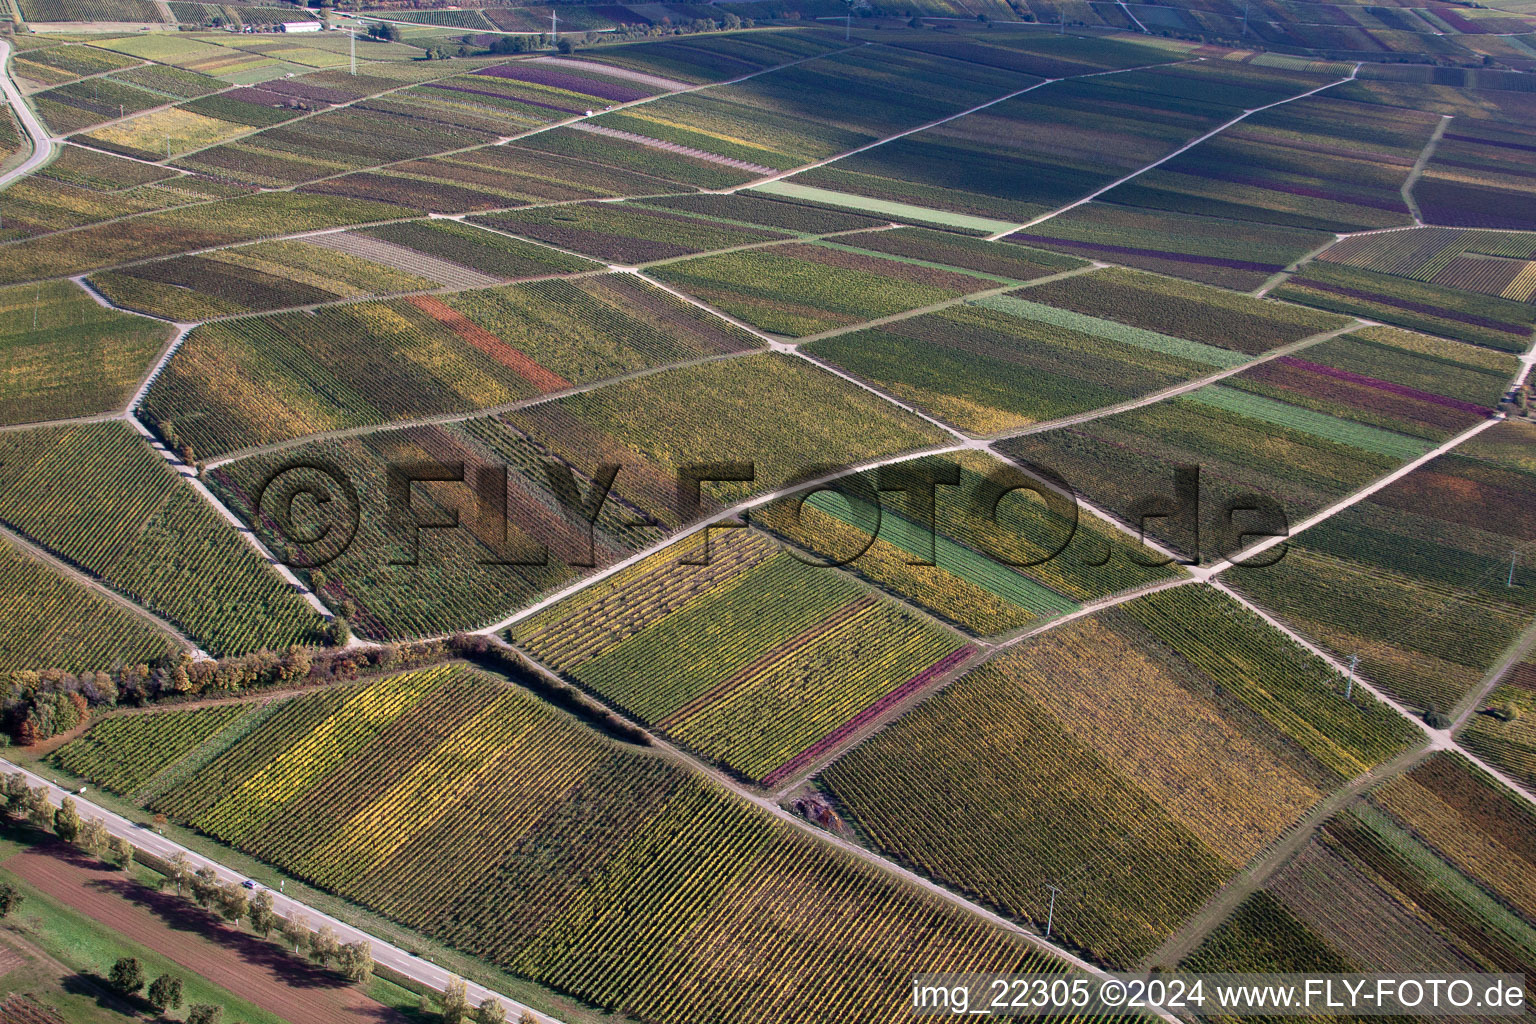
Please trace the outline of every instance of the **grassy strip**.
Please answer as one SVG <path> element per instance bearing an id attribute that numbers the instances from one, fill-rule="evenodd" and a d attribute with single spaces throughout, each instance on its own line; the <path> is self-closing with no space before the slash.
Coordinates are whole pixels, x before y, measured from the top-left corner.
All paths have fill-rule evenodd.
<path id="1" fill-rule="evenodd" d="M 1221 368 L 1229 368 L 1247 362 L 1250 358 L 1245 354 L 1185 339 L 1007 295 L 998 295 L 975 300 L 975 304 L 1025 319 L 1037 321 L 1101 338 Z"/>
<path id="2" fill-rule="evenodd" d="M 1185 396 L 1188 400 L 1238 415 L 1285 427 L 1382 455 L 1407 461 L 1425 454 L 1434 447 L 1429 442 L 1358 423 L 1351 423 L 1330 415 L 1294 406 L 1265 397 L 1220 386 L 1211 386 Z"/>
<path id="3" fill-rule="evenodd" d="M 875 199 L 782 181 L 775 181 L 751 187 L 751 191 L 768 195 L 812 202 L 885 215 L 897 219 L 947 226 L 980 233 L 992 234 L 1017 228 L 1016 223 L 956 213 L 892 201 Z"/>

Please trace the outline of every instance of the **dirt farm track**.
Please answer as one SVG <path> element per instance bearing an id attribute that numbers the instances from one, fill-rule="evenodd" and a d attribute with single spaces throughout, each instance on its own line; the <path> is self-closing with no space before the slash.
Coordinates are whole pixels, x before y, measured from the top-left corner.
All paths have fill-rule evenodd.
<path id="1" fill-rule="evenodd" d="M 330 973 L 285 953 L 276 945 L 230 927 L 172 892 L 161 893 L 129 880 L 63 844 L 55 843 L 29 849 L 4 862 L 5 868 L 62 903 L 126 935 L 258 1007 L 297 1024 L 407 1024 L 406 1017 L 371 999 Z"/>

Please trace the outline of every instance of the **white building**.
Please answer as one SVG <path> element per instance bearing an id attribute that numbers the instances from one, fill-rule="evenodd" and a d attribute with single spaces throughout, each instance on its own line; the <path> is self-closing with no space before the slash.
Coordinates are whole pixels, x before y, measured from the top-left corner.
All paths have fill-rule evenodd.
<path id="1" fill-rule="evenodd" d="M 304 32 L 317 32 L 321 30 L 322 26 L 319 21 L 297 21 L 281 23 L 279 27 L 280 31 L 287 33 Z"/>

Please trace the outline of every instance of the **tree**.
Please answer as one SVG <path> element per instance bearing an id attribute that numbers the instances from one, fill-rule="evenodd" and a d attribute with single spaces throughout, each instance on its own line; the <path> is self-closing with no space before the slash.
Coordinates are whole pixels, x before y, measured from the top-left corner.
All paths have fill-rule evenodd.
<path id="1" fill-rule="evenodd" d="M 166 974 L 155 979 L 148 989 L 147 998 L 151 1005 L 162 1014 L 169 1010 L 179 1009 L 182 1003 L 183 985 L 181 978 Z"/>
<path id="2" fill-rule="evenodd" d="M 0 918 L 6 917 L 20 905 L 24 899 L 24 894 L 15 887 L 9 884 L 0 884 Z"/>
<path id="3" fill-rule="evenodd" d="M 265 938 L 269 936 L 276 920 L 273 898 L 269 892 L 263 891 L 253 896 L 249 902 L 248 913 L 249 922 L 253 931 Z"/>
<path id="4" fill-rule="evenodd" d="M 76 840 L 76 844 L 82 849 L 93 856 L 99 857 L 106 848 L 110 841 L 110 836 L 104 824 L 98 819 L 93 818 L 84 823 Z"/>
<path id="5" fill-rule="evenodd" d="M 53 817 L 53 828 L 59 838 L 67 842 L 74 842 L 81 832 L 82 820 L 79 815 L 76 802 L 72 797 L 66 796 Z"/>
<path id="6" fill-rule="evenodd" d="M 541 1024 L 531 1011 L 526 1010 L 520 1015 L 519 1024 Z"/>
<path id="7" fill-rule="evenodd" d="M 345 646 L 350 642 L 352 635 L 351 628 L 345 615 L 336 615 L 326 627 L 326 639 L 331 645 L 340 647 Z"/>
<path id="8" fill-rule="evenodd" d="M 47 790 L 40 786 L 29 790 L 26 807 L 28 820 L 36 827 L 45 831 L 49 829 L 53 823 L 54 817 L 54 810 L 47 796 Z"/>
<path id="9" fill-rule="evenodd" d="M 469 1011 L 466 990 L 466 984 L 463 979 L 455 977 L 449 981 L 443 995 L 443 1007 L 441 1015 L 443 1024 L 467 1024 Z"/>
<path id="10" fill-rule="evenodd" d="M 340 946 L 338 954 L 338 970 L 352 983 L 365 983 L 371 978 L 374 964 L 371 954 L 371 944 L 364 939 Z"/>
<path id="11" fill-rule="evenodd" d="M 481 1003 L 475 1012 L 473 1019 L 476 1024 L 505 1024 L 506 1020 L 505 1010 L 499 1000 L 491 998 Z"/>
<path id="12" fill-rule="evenodd" d="M 193 876 L 190 863 L 185 853 L 178 851 L 167 863 L 168 867 L 167 876 L 175 885 L 178 897 L 184 895 L 184 890 L 191 881 Z"/>
<path id="13" fill-rule="evenodd" d="M 145 987 L 145 976 L 141 965 L 135 957 L 123 957 L 115 962 L 109 972 L 109 981 L 113 988 L 124 995 L 133 995 Z"/>
<path id="14" fill-rule="evenodd" d="M 573 52 L 574 46 L 568 38 L 558 40 L 556 47 L 557 51 L 562 54 L 569 54 Z"/>
<path id="15" fill-rule="evenodd" d="M 26 782 L 26 778 L 22 773 L 18 772 L 6 776 L 5 785 L 5 799 L 7 811 L 14 814 L 24 813 L 28 806 L 28 799 L 30 792 Z"/>
<path id="16" fill-rule="evenodd" d="M 110 842 L 111 854 L 118 863 L 118 867 L 125 872 L 129 871 L 134 861 L 135 852 L 133 846 L 125 837 L 113 837 Z"/>
<path id="17" fill-rule="evenodd" d="M 219 887 L 216 897 L 217 908 L 220 914 L 228 921 L 233 924 L 237 924 L 247 911 L 247 899 L 242 887 L 233 882 L 229 882 Z"/>
<path id="18" fill-rule="evenodd" d="M 287 943 L 291 945 L 295 954 L 301 954 L 309 943 L 311 935 L 307 920 L 295 915 L 285 919 L 281 927 L 281 933 Z"/>
<path id="19" fill-rule="evenodd" d="M 194 1004 L 189 1008 L 185 1024 L 218 1024 L 222 1020 L 223 1006 L 208 1004 Z"/>
<path id="20" fill-rule="evenodd" d="M 211 867 L 204 866 L 194 872 L 190 882 L 191 890 L 194 901 L 200 906 L 206 909 L 211 909 L 218 897 L 219 888 L 216 874 Z"/>
<path id="21" fill-rule="evenodd" d="M 323 966 L 327 966 L 340 955 L 340 947 L 334 931 L 329 925 L 322 925 L 311 938 L 309 955 L 312 960 Z"/>

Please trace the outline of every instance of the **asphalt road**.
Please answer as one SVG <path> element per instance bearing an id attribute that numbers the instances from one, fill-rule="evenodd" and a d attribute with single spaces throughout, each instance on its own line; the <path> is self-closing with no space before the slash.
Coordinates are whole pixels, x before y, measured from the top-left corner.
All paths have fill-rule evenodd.
<path id="1" fill-rule="evenodd" d="M 8 761 L 0 760 L 0 772 L 7 774 L 21 772 L 33 786 L 43 785 L 56 805 L 66 796 L 74 796 L 82 818 L 100 820 L 111 835 L 126 838 L 138 849 L 167 860 L 179 853 L 184 854 L 194 870 L 208 866 L 223 881 L 244 882 L 246 877 L 141 826 Z M 360 930 L 281 893 L 272 891 L 276 912 L 285 919 L 295 915 L 307 918 L 313 928 L 330 924 L 341 943 L 368 941 L 371 945 L 375 963 L 441 992 L 456 975 L 370 934 Z M 563 1024 L 559 1020 L 531 1009 L 506 996 L 466 981 L 468 999 L 472 1006 L 493 997 L 501 1001 L 510 1021 L 518 1021 L 522 1014 L 530 1014 L 540 1024 Z"/>
<path id="2" fill-rule="evenodd" d="M 0 39 L 0 68 L 5 70 L 0 76 L 0 87 L 26 133 L 32 138 L 33 152 L 26 160 L 0 177 L 0 187 L 30 173 L 45 163 L 52 154 L 53 140 L 24 99 L 9 70 L 11 43 Z"/>

